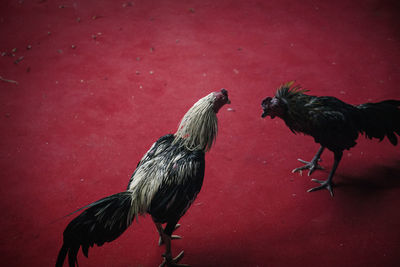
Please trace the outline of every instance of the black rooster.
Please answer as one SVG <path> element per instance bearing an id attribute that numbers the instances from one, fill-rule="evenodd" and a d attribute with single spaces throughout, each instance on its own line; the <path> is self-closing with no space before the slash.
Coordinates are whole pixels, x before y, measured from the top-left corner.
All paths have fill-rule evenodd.
<path id="1" fill-rule="evenodd" d="M 69 267 L 77 266 L 77 254 L 81 246 L 83 254 L 87 257 L 89 248 L 95 244 L 100 246 L 107 242 L 111 242 L 121 235 L 138 215 L 149 213 L 155 224 L 160 237 L 160 244 L 165 243 L 166 249 L 163 263 L 159 266 L 189 266 L 177 263 L 183 256 L 183 251 L 174 259 L 171 254 L 171 239 L 181 237 L 172 235 L 173 231 L 178 227 L 178 221 L 185 213 L 195 199 L 202 186 L 205 168 L 205 152 L 209 150 L 215 140 L 217 132 L 217 118 L 216 114 L 223 105 L 230 103 L 227 90 L 223 89 L 219 92 L 213 92 L 196 102 L 182 119 L 177 131 L 174 135 L 170 134 L 162 137 L 154 143 L 138 164 L 130 180 L 126 191 L 109 196 L 86 206 L 84 211 L 69 223 L 64 232 L 63 244 L 57 259 L 56 267 L 61 267 L 68 254 Z M 164 229 L 162 223 L 167 223 Z"/>
<path id="2" fill-rule="evenodd" d="M 313 179 L 313 181 L 322 184 L 307 191 L 309 192 L 327 188 L 333 197 L 332 183 L 332 179 L 341 159 L 344 150 L 354 147 L 359 134 L 363 134 L 370 139 L 377 138 L 381 140 L 386 136 L 393 145 L 397 145 L 397 138 L 395 133 L 400 134 L 400 101 L 394 100 L 388 100 L 376 103 L 367 103 L 356 106 L 348 104 L 334 97 L 326 96 L 321 97 L 306 95 L 307 90 L 303 89 L 298 85 L 292 86 L 294 82 L 289 82 L 280 87 L 273 98 L 269 97 L 265 98 L 261 103 L 263 110 L 262 118 L 269 115 L 273 118 L 277 116 L 284 120 L 289 129 L 294 133 L 300 132 L 314 137 L 315 142 L 320 144 L 321 146 L 313 159 L 309 162 L 298 159 L 306 165 L 295 169 L 292 172 L 302 171 L 304 169 L 309 169 L 309 176 L 316 169 L 323 169 L 318 163 L 325 147 L 334 153 L 334 163 L 327 180 L 319 180 Z"/>

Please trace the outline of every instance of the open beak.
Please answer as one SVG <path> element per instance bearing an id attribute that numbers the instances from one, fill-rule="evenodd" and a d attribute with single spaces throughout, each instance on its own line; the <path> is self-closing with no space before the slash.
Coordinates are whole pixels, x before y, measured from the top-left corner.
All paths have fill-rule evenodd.
<path id="1" fill-rule="evenodd" d="M 273 119 L 275 118 L 275 115 L 269 114 L 267 110 L 264 109 L 262 114 L 261 117 L 264 118 L 268 116 L 272 117 L 270 118 Z"/>
<path id="2" fill-rule="evenodd" d="M 269 115 L 270 115 L 272 119 L 273 118 L 276 117 L 268 113 L 268 107 L 272 99 L 271 97 L 268 97 L 266 98 L 262 101 L 261 106 L 263 110 L 263 112 L 261 116 L 263 118 L 264 118 Z"/>
<path id="3" fill-rule="evenodd" d="M 266 118 L 264 117 L 268 116 L 268 114 L 266 110 L 264 110 L 261 116 L 262 118 Z"/>
<path id="4" fill-rule="evenodd" d="M 275 118 L 275 115 L 269 114 L 267 110 L 265 109 L 264 109 L 262 114 L 261 117 L 264 118 L 268 116 L 272 117 L 271 118 L 271 119 Z"/>

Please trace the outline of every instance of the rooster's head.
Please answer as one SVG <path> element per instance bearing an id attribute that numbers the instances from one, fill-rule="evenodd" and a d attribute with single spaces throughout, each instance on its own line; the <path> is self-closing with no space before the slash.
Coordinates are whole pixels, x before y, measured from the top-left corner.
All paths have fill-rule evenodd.
<path id="1" fill-rule="evenodd" d="M 275 116 L 281 117 L 283 116 L 286 109 L 286 105 L 282 99 L 276 97 L 270 98 L 272 97 L 267 97 L 262 101 L 261 105 L 263 110 L 262 117 L 263 118 L 264 118 L 269 115 L 271 119 L 275 118 Z"/>
<path id="2" fill-rule="evenodd" d="M 293 86 L 294 82 L 295 81 L 291 81 L 280 86 L 277 91 L 274 97 L 268 97 L 263 100 L 261 104 L 263 110 L 262 119 L 269 115 L 272 119 L 276 116 L 283 118 L 287 112 L 288 108 L 288 104 L 290 100 L 299 96 L 308 91 L 308 90 L 304 89 L 299 85 Z"/>
<path id="3" fill-rule="evenodd" d="M 230 101 L 228 97 L 228 91 L 225 89 L 221 89 L 218 93 L 218 91 L 213 93 L 215 97 L 215 99 L 213 105 L 213 109 L 215 113 L 217 113 L 221 107 L 225 105 L 226 104 L 230 104 Z"/>

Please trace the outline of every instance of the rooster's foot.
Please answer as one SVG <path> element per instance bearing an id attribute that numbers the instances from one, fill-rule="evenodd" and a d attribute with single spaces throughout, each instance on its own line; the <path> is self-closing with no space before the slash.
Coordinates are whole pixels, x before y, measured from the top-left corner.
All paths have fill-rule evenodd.
<path id="1" fill-rule="evenodd" d="M 307 192 L 311 192 L 323 189 L 327 189 L 332 197 L 334 196 L 332 187 L 333 187 L 332 183 L 328 180 L 320 181 L 322 180 L 312 179 L 313 182 L 316 182 L 321 184 L 320 186 L 309 189 Z"/>
<path id="2" fill-rule="evenodd" d="M 178 239 L 182 239 L 182 237 L 178 235 L 171 235 L 171 239 L 173 240 Z M 160 246 L 164 244 L 164 242 L 160 234 L 158 245 Z M 180 227 L 180 224 L 176 224 L 174 231 Z"/>
<path id="3" fill-rule="evenodd" d="M 292 173 L 299 172 L 300 172 L 300 175 L 302 175 L 302 170 L 307 169 L 309 170 L 308 175 L 309 177 L 315 170 L 320 169 L 318 170 L 323 170 L 324 168 L 318 164 L 318 161 L 320 161 L 320 159 L 316 160 L 313 160 L 309 162 L 307 161 L 301 160 L 303 159 L 298 159 L 298 161 L 299 161 L 305 164 L 305 165 L 294 169 L 293 171 L 292 169 Z"/>
<path id="4" fill-rule="evenodd" d="M 189 265 L 185 264 L 178 264 L 178 262 L 182 259 L 184 255 L 184 251 L 182 251 L 174 258 L 169 254 L 170 255 L 163 254 L 164 260 L 159 267 L 190 267 Z"/>

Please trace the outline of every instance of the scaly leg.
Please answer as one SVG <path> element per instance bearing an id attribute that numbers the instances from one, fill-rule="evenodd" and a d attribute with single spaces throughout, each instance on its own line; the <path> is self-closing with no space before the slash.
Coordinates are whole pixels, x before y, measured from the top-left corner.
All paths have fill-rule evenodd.
<path id="1" fill-rule="evenodd" d="M 292 173 L 298 172 L 299 170 L 301 176 L 302 173 L 302 170 L 307 169 L 309 169 L 308 176 L 309 176 L 317 169 L 324 169 L 323 167 L 318 164 L 318 163 L 320 160 L 321 155 L 323 152 L 325 148 L 326 147 L 321 146 L 316 154 L 310 162 L 305 161 L 301 159 L 298 159 L 298 162 L 299 161 L 305 164 L 305 165 L 294 169 L 293 171 L 292 169 Z"/>
<path id="2" fill-rule="evenodd" d="M 163 253 L 164 260 L 159 267 L 165 267 L 163 266 L 170 267 L 190 267 L 189 265 L 183 264 L 178 264 L 178 262 L 182 259 L 184 255 L 184 251 L 180 252 L 177 257 L 173 258 L 172 259 L 171 246 L 171 236 L 165 233 L 163 228 L 162 227 L 161 223 L 155 223 L 158 231 L 160 234 L 161 239 L 162 239 L 166 246 L 166 250 L 164 254 Z"/>
<path id="3" fill-rule="evenodd" d="M 165 242 L 163 240 L 161 232 L 165 230 L 163 229 L 161 224 L 159 223 L 155 223 L 157 228 L 157 230 L 159 234 L 159 240 L 158 245 L 160 246 L 164 244 Z M 182 237 L 178 235 L 171 235 L 171 240 L 180 239 L 182 239 Z M 174 231 L 180 227 L 180 224 L 176 224 L 174 228 Z"/>
<path id="4" fill-rule="evenodd" d="M 312 181 L 316 182 L 321 184 L 321 186 L 315 187 L 308 190 L 307 192 L 311 192 L 316 191 L 322 189 L 327 189 L 330 193 L 333 198 L 334 195 L 332 187 L 333 186 L 332 181 L 333 177 L 338 166 L 342 157 L 343 153 L 342 151 L 338 152 L 334 152 L 334 161 L 333 166 L 327 180 L 322 180 L 312 179 Z"/>

